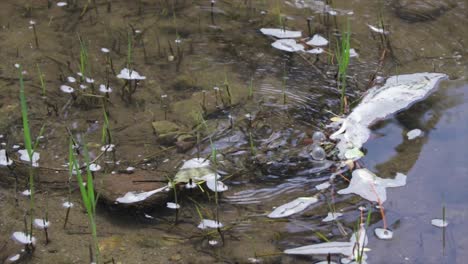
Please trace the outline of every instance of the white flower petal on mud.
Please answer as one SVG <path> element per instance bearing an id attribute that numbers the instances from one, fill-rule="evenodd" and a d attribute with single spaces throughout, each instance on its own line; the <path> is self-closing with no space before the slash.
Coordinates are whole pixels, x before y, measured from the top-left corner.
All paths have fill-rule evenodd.
<path id="1" fill-rule="evenodd" d="M 9 158 L 7 156 L 6 151 L 5 149 L 1 149 L 0 152 L 0 167 L 3 166 L 8 166 L 12 164 L 14 162 Z"/>
<path id="2" fill-rule="evenodd" d="M 12 239 L 17 242 L 23 245 L 27 245 L 32 244 L 34 245 L 36 241 L 35 237 L 32 237 L 28 234 L 23 233 L 25 232 L 14 232 L 12 236 Z"/>
<path id="3" fill-rule="evenodd" d="M 431 222 L 432 225 L 440 228 L 443 228 L 448 226 L 448 223 L 445 219 L 445 221 L 442 219 L 432 219 Z"/>
<path id="4" fill-rule="evenodd" d="M 65 93 L 72 93 L 74 92 L 74 88 L 71 87 L 67 85 L 61 85 L 60 88 L 61 91 Z"/>
<path id="5" fill-rule="evenodd" d="M 291 215 L 295 214 L 304 210 L 309 206 L 319 201 L 316 197 L 300 197 L 288 203 L 282 205 L 278 207 L 272 212 L 267 216 L 270 218 L 278 218 L 287 217 Z"/>
<path id="6" fill-rule="evenodd" d="M 29 162 L 31 161 L 29 155 L 28 156 L 28 151 L 25 149 L 20 149 L 22 150 L 18 150 L 18 152 L 20 155 L 20 160 L 24 161 Z M 40 153 L 36 152 L 33 152 L 32 155 L 32 166 L 34 167 L 38 167 L 38 161 L 40 158 Z"/>
<path id="7" fill-rule="evenodd" d="M 328 45 L 329 41 L 325 38 L 319 34 L 315 34 L 310 40 L 306 42 L 307 45 L 319 47 Z"/>
<path id="8" fill-rule="evenodd" d="M 57 2 L 57 6 L 60 7 L 62 7 L 67 6 L 67 2 Z"/>
<path id="9" fill-rule="evenodd" d="M 332 185 L 328 182 L 324 182 L 324 183 L 317 185 L 314 187 L 318 190 L 324 190 L 330 187 Z"/>
<path id="10" fill-rule="evenodd" d="M 350 58 L 357 57 L 359 57 L 359 55 L 354 48 L 352 48 L 349 50 L 349 54 Z"/>
<path id="11" fill-rule="evenodd" d="M 211 177 L 206 180 L 206 184 L 209 189 L 215 192 L 223 192 L 228 190 L 228 186 L 223 183 L 222 181 L 215 179 L 215 177 Z"/>
<path id="12" fill-rule="evenodd" d="M 87 77 L 86 76 L 85 80 L 87 83 L 91 83 L 90 84 L 95 82 L 95 80 L 91 78 Z"/>
<path id="13" fill-rule="evenodd" d="M 367 24 L 367 25 L 371 30 L 372 31 L 376 33 L 383 34 L 388 34 L 389 32 L 384 30 L 384 29 L 373 26 L 374 25 Z"/>
<path id="14" fill-rule="evenodd" d="M 369 139 L 370 135 L 369 127 L 379 121 L 389 117 L 391 115 L 408 108 L 415 103 L 424 99 L 436 88 L 439 81 L 447 78 L 447 74 L 435 73 L 417 73 L 389 77 L 383 86 L 376 86 L 370 89 L 360 103 L 346 118 L 343 122 L 340 129 L 331 135 L 329 139 L 339 140 L 337 147 L 340 152 L 338 156 L 343 159 L 347 149 L 360 148 Z"/>
<path id="15" fill-rule="evenodd" d="M 89 165 L 89 170 L 95 172 L 100 170 L 101 168 L 101 166 L 97 164 L 93 163 Z"/>
<path id="16" fill-rule="evenodd" d="M 414 129 L 410 131 L 407 134 L 408 140 L 412 140 L 418 137 L 422 136 L 423 133 L 422 132 L 420 129 Z"/>
<path id="17" fill-rule="evenodd" d="M 67 79 L 68 82 L 71 83 L 75 83 L 76 82 L 76 78 L 72 77 L 73 76 L 68 76 Z"/>
<path id="18" fill-rule="evenodd" d="M 325 218 L 321 220 L 323 221 L 321 222 L 328 222 L 333 221 L 342 216 L 344 214 L 340 213 L 336 213 L 338 212 L 332 213 L 334 212 L 329 212 Z"/>
<path id="19" fill-rule="evenodd" d="M 107 48 L 103 48 L 105 47 L 101 48 L 101 52 L 105 53 L 109 53 L 111 51 Z"/>
<path id="20" fill-rule="evenodd" d="M 166 207 L 170 209 L 179 209 L 180 207 L 180 205 L 176 203 L 171 202 L 167 202 Z"/>
<path id="21" fill-rule="evenodd" d="M 12 256 L 7 259 L 11 262 L 15 262 L 19 260 L 21 256 L 20 254 L 16 254 Z"/>
<path id="22" fill-rule="evenodd" d="M 192 181 L 191 183 L 187 183 L 185 186 L 186 189 L 192 189 L 197 187 L 198 185 L 196 183 Z"/>
<path id="23" fill-rule="evenodd" d="M 28 189 L 26 190 L 25 190 L 22 192 L 20 193 L 24 196 L 30 196 L 31 195 L 31 191 Z"/>
<path id="24" fill-rule="evenodd" d="M 296 40 L 292 39 L 281 39 L 277 40 L 271 44 L 272 46 L 273 47 L 277 49 L 289 52 L 293 52 L 304 51 L 304 46 L 300 44 L 297 43 Z"/>
<path id="25" fill-rule="evenodd" d="M 310 54 L 321 54 L 325 51 L 321 48 L 315 48 L 313 49 L 307 50 L 306 52 Z"/>
<path id="26" fill-rule="evenodd" d="M 302 35 L 301 31 L 294 31 L 286 30 L 278 28 L 261 28 L 260 31 L 265 35 L 272 36 L 281 39 L 285 39 L 300 38 Z"/>
<path id="27" fill-rule="evenodd" d="M 62 206 L 64 208 L 68 208 L 66 209 L 71 208 L 75 205 L 71 202 L 67 201 L 63 203 Z"/>
<path id="28" fill-rule="evenodd" d="M 141 76 L 139 73 L 134 70 L 130 70 L 130 69 L 125 68 L 120 71 L 120 72 L 117 76 L 117 78 L 129 80 L 143 80 L 147 78 L 145 76 Z"/>
<path id="29" fill-rule="evenodd" d="M 382 228 L 377 228 L 373 230 L 375 231 L 374 232 L 377 237 L 382 240 L 389 240 L 393 238 L 393 232 L 390 230 Z"/>
<path id="30" fill-rule="evenodd" d="M 210 165 L 210 160 L 208 159 L 198 158 L 194 158 L 189 160 L 184 162 L 184 163 L 180 169 L 187 169 L 200 168 L 209 167 Z"/>
<path id="31" fill-rule="evenodd" d="M 138 192 L 140 193 L 134 192 L 127 192 L 124 196 L 116 198 L 116 202 L 124 204 L 128 204 L 140 202 L 145 200 L 156 193 L 164 191 L 168 188 L 165 186 L 151 191 L 145 192 Z"/>
<path id="32" fill-rule="evenodd" d="M 112 152 L 114 150 L 115 146 L 114 144 L 108 144 L 110 145 L 105 145 L 101 147 L 101 151 L 106 152 Z"/>
<path id="33" fill-rule="evenodd" d="M 50 222 L 49 221 L 45 221 L 45 219 L 34 219 L 33 223 L 36 228 L 41 229 L 41 230 L 49 227 L 50 226 Z"/>
<path id="34" fill-rule="evenodd" d="M 103 84 L 100 84 L 99 89 L 100 92 L 103 93 L 110 93 L 112 92 L 112 88 L 107 86 Z"/>
<path id="35" fill-rule="evenodd" d="M 217 221 L 213 220 L 206 219 L 202 219 L 199 225 L 198 226 L 199 229 L 204 229 L 211 228 L 215 229 L 216 228 L 222 228 L 223 226 L 223 224 Z"/>
<path id="36" fill-rule="evenodd" d="M 407 176 L 398 172 L 395 179 L 383 179 L 378 177 L 367 169 L 357 169 L 353 171 L 351 180 L 349 186 L 346 188 L 338 191 L 338 194 L 348 194 L 352 193 L 356 194 L 369 201 L 376 202 L 380 201 L 382 203 L 386 201 L 386 188 L 391 187 L 400 187 L 406 185 L 406 180 Z"/>

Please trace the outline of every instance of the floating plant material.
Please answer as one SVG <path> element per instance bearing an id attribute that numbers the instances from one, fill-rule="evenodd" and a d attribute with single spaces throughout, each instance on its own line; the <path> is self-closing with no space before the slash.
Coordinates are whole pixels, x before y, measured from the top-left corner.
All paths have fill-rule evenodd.
<path id="1" fill-rule="evenodd" d="M 345 154 L 348 149 L 359 148 L 367 141 L 370 135 L 369 127 L 379 121 L 384 119 L 397 112 L 407 109 L 413 104 L 426 98 L 436 87 L 439 81 L 447 78 L 447 75 L 439 73 L 417 73 L 412 74 L 393 76 L 387 79 L 386 84 L 378 88 L 378 86 L 371 88 L 361 102 L 342 122 L 340 129 L 330 136 L 331 139 L 338 140 L 337 148 L 339 151 L 339 157 L 343 159 Z"/>
<path id="2" fill-rule="evenodd" d="M 293 52 L 304 51 L 304 46 L 296 42 L 296 40 L 292 39 L 279 39 L 281 40 L 277 40 L 271 44 L 272 46 L 273 47 L 277 49 L 289 52 Z"/>
<path id="3" fill-rule="evenodd" d="M 329 42 L 328 41 L 328 40 L 319 34 L 315 34 L 310 40 L 306 42 L 307 45 L 319 47 L 322 46 L 327 46 Z"/>
<path id="4" fill-rule="evenodd" d="M 105 53 L 109 53 L 111 51 L 107 48 L 103 48 L 105 47 L 101 48 L 101 52 Z"/>
<path id="5" fill-rule="evenodd" d="M 72 77 L 73 76 L 68 76 L 67 79 L 68 82 L 71 83 L 75 83 L 76 82 L 76 78 Z"/>
<path id="6" fill-rule="evenodd" d="M 352 48 L 349 50 L 349 54 L 350 58 L 357 57 L 359 57 L 359 55 L 354 48 Z"/>
<path id="7" fill-rule="evenodd" d="M 23 233 L 25 232 L 14 232 L 12 236 L 12 239 L 17 242 L 23 245 L 28 245 L 33 244 L 33 246 L 36 242 L 36 238 L 34 237 L 32 237 L 28 234 Z"/>
<path id="8" fill-rule="evenodd" d="M 443 228 L 448 226 L 448 222 L 446 220 L 440 219 L 432 219 L 431 222 L 432 225 L 440 228 Z"/>
<path id="9" fill-rule="evenodd" d="M 382 228 L 377 228 L 373 230 L 375 231 L 374 232 L 377 237 L 382 240 L 389 240 L 393 238 L 393 232 L 390 230 Z"/>
<path id="10" fill-rule="evenodd" d="M 211 228 L 215 229 L 218 228 L 222 228 L 223 226 L 223 224 L 218 221 L 206 219 L 202 219 L 199 225 L 198 226 L 199 229 L 204 229 Z"/>
<path id="11" fill-rule="evenodd" d="M 338 212 L 332 213 L 334 212 L 329 212 L 325 218 L 321 220 L 323 221 L 321 222 L 328 222 L 333 221 L 342 216 L 344 214 L 340 213 L 336 213 Z"/>
<path id="12" fill-rule="evenodd" d="M 74 92 L 74 88 L 71 87 L 67 85 L 61 85 L 60 88 L 61 91 L 65 93 L 69 93 L 69 94 Z"/>
<path id="13" fill-rule="evenodd" d="M 350 257 L 356 256 L 361 253 L 362 249 L 367 245 L 368 240 L 365 229 L 363 225 L 361 225 L 360 230 L 354 233 L 353 234 L 349 242 L 329 242 L 311 245 L 290 249 L 284 251 L 285 254 L 306 255 L 316 255 L 337 254 L 341 254 Z"/>
<path id="14" fill-rule="evenodd" d="M 33 223 L 35 227 L 42 230 L 43 229 L 45 229 L 49 227 L 50 226 L 50 222 L 45 220 L 46 219 L 34 219 Z"/>
<path id="15" fill-rule="evenodd" d="M 389 32 L 384 30 L 383 28 L 379 28 L 369 24 L 367 25 L 371 30 L 372 31 L 376 33 L 383 34 L 388 34 Z"/>
<path id="16" fill-rule="evenodd" d="M 364 156 L 364 153 L 358 148 L 351 148 L 353 149 L 348 149 L 345 153 L 344 157 L 348 160 L 357 160 Z"/>
<path id="17" fill-rule="evenodd" d="M 367 169 L 357 169 L 353 171 L 351 180 L 349 186 L 346 188 L 338 191 L 338 194 L 348 194 L 353 193 L 359 195 L 363 198 L 373 202 L 377 202 L 380 200 L 381 204 L 386 201 L 386 188 L 391 187 L 400 187 L 406 185 L 407 176 L 401 173 L 397 173 L 395 179 L 386 179 L 380 178 Z"/>
<path id="18" fill-rule="evenodd" d="M 6 151 L 5 149 L 1 149 L 0 152 L 0 167 L 3 166 L 8 166 L 12 164 L 13 162 L 12 160 L 7 157 Z"/>
<path id="19" fill-rule="evenodd" d="M 149 197 L 156 193 L 165 191 L 169 190 L 167 186 L 165 186 L 151 191 L 145 192 L 138 192 L 140 193 L 134 192 L 129 192 L 124 195 L 125 196 L 119 197 L 117 198 L 115 202 L 125 204 L 137 203 L 145 200 Z"/>
<path id="20" fill-rule="evenodd" d="M 422 132 L 420 129 L 414 129 L 410 131 L 407 134 L 408 140 L 412 140 L 418 137 L 422 136 L 423 133 Z"/>
<path id="21" fill-rule="evenodd" d="M 31 195 L 31 191 L 28 189 L 20 193 L 24 196 L 30 196 Z"/>
<path id="22" fill-rule="evenodd" d="M 187 187 L 185 188 L 195 188 L 197 183 L 205 181 L 209 189 L 216 192 L 222 192 L 228 190 L 227 186 L 219 180 L 220 175 L 211 168 L 211 164 L 209 160 L 201 158 L 194 158 L 185 162 L 174 177 L 174 183 L 185 183 Z M 189 187 L 187 185 L 191 185 Z"/>
<path id="23" fill-rule="evenodd" d="M 272 36 L 281 39 L 285 39 L 300 38 L 302 35 L 301 31 L 293 31 L 276 28 L 261 28 L 260 31 L 265 35 Z"/>
<path id="24" fill-rule="evenodd" d="M 20 149 L 22 150 L 18 150 L 18 152 L 20 155 L 20 160 L 27 161 L 25 162 L 29 162 L 31 161 L 29 155 L 28 156 L 28 151 L 25 149 Z M 39 166 L 38 161 L 40 158 L 40 154 L 36 152 L 33 152 L 32 157 L 32 165 L 33 167 L 37 167 Z"/>
<path id="25" fill-rule="evenodd" d="M 62 7 L 67 6 L 67 2 L 57 2 L 57 6 L 60 7 Z"/>
<path id="26" fill-rule="evenodd" d="M 167 208 L 172 209 L 179 209 L 180 207 L 180 205 L 176 203 L 171 202 L 167 202 L 166 205 Z"/>
<path id="27" fill-rule="evenodd" d="M 278 218 L 287 217 L 294 214 L 298 213 L 304 210 L 309 206 L 319 201 L 316 197 L 299 197 L 299 198 L 278 207 L 272 212 L 267 216 L 270 218 Z"/>
<path id="28" fill-rule="evenodd" d="M 141 76 L 139 73 L 134 70 L 130 70 L 130 69 L 125 68 L 120 71 L 120 72 L 117 76 L 117 78 L 128 80 L 143 80 L 147 78 L 145 76 Z"/>

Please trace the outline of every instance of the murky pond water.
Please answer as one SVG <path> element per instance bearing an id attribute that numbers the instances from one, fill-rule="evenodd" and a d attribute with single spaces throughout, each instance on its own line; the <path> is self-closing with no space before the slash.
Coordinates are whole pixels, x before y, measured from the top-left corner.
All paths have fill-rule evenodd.
<path id="1" fill-rule="evenodd" d="M 19 253 L 22 247 L 11 241 L 12 232 L 23 231 L 30 201 L 20 193 L 28 188 L 26 167 L 18 159 L 17 148 L 24 148 L 19 93 L 18 63 L 23 67 L 31 130 L 36 137 L 44 124 L 44 132 L 38 143 L 39 165 L 37 169 L 36 218 L 47 216 L 51 224 L 48 245 L 42 231 L 34 230 L 37 241 L 35 252 L 21 259 L 24 263 L 89 263 L 91 237 L 79 190 L 73 181 L 71 200 L 75 205 L 64 229 L 66 211 L 61 204 L 68 200 L 68 151 L 70 134 L 89 148 L 91 158 L 103 168 L 94 175 L 98 190 L 106 189 L 109 178 L 116 189 L 140 190 L 146 184 L 165 184 L 174 177 L 183 161 L 199 156 L 209 158 L 216 147 L 224 182 L 230 189 L 216 196 L 208 191 L 179 189 L 177 200 L 181 207 L 177 215 L 161 201 L 155 204 L 129 208 L 114 204 L 108 192 L 103 191 L 97 210 L 97 225 L 102 263 L 313 263 L 326 260 L 327 256 L 296 256 L 282 254 L 285 249 L 327 241 L 347 241 L 361 219 L 359 207 L 376 208 L 374 204 L 353 195 L 338 195 L 335 191 L 346 187 L 347 181 L 337 177 L 329 191 L 319 192 L 316 185 L 326 182 L 335 169 L 332 155 L 326 161 L 316 161 L 304 156 L 312 147 L 310 139 L 314 131 L 323 130 L 334 113 L 340 113 L 340 93 L 336 83 L 337 65 L 332 57 L 337 43 L 336 33 L 350 25 L 352 46 L 360 55 L 350 61 L 347 96 L 352 108 L 371 85 L 374 77 L 419 72 L 441 72 L 450 75 L 432 96 L 407 110 L 374 126 L 372 139 L 364 145 L 366 155 L 359 163 L 382 177 L 393 177 L 397 171 L 408 175 L 407 186 L 389 190 L 385 208 L 386 222 L 394 233 L 393 241 L 378 240 L 371 230 L 384 224 L 377 209 L 370 215 L 368 263 L 463 263 L 467 259 L 466 218 L 467 213 L 466 174 L 468 93 L 466 48 L 468 43 L 468 1 L 405 1 L 419 5 L 423 2 L 438 3 L 429 10 L 398 6 L 404 1 L 334 0 L 329 10 L 320 0 L 275 0 L 223 1 L 141 0 L 137 1 L 71 0 L 66 7 L 57 7 L 57 1 L 4 1 L 0 3 L 1 66 L 0 71 L 0 130 L 2 146 L 16 162 L 16 168 L 0 167 L 0 261 Z M 261 34 L 259 28 L 284 26 L 308 35 L 307 19 L 311 17 L 311 31 L 320 33 L 331 41 L 326 54 L 316 55 L 282 52 L 271 47 L 272 39 Z M 319 202 L 288 218 L 271 219 L 266 216 L 276 207 L 299 197 L 317 195 Z M 116 75 L 128 65 L 147 79 L 139 81 L 134 93 Z M 116 152 L 105 154 L 100 152 L 106 111 Z M 389 33 L 389 49 L 383 52 L 381 39 L 367 25 L 378 25 L 381 16 Z M 216 229 L 197 229 L 201 217 L 213 220 L 217 215 L 224 226 L 219 233 Z M 431 218 L 441 218 L 444 207 L 449 225 L 444 231 L 431 225 Z M 77 75 L 83 65 L 80 37 L 87 53 L 85 76 L 94 79 L 94 84 Z M 326 223 L 321 221 L 332 208 L 343 214 L 340 220 Z M 405 134 L 416 127 L 423 131 L 422 137 L 409 141 Z M 77 90 L 73 95 L 63 93 L 59 87 L 66 84 Z M 112 94 L 99 93 L 100 84 L 112 87 Z M 44 75 L 45 91 L 41 85 L 38 70 Z M 332 255 L 331 260 L 338 262 L 341 256 Z M 174 201 L 173 194 L 167 194 L 167 201 Z M 67 82 L 69 75 L 78 82 Z"/>

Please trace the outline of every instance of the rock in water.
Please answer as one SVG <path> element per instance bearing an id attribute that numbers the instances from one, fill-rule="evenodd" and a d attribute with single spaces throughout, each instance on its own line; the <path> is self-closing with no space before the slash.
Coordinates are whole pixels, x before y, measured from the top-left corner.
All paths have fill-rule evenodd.
<path id="1" fill-rule="evenodd" d="M 457 4 L 452 0 L 447 0 L 443 1 L 439 0 L 394 0 L 394 5 L 397 16 L 401 18 L 410 22 L 418 22 L 427 21 L 435 19 L 441 15 L 448 10 L 452 8 Z"/>

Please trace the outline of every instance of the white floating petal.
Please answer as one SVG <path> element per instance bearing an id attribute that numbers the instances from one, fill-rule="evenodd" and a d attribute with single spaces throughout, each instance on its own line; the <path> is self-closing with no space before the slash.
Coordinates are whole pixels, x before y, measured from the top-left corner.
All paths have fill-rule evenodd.
<path id="1" fill-rule="evenodd" d="M 28 189 L 20 193 L 24 196 L 30 196 L 31 195 L 31 191 Z"/>
<path id="2" fill-rule="evenodd" d="M 67 2 L 57 2 L 57 6 L 60 7 L 62 7 L 67 6 Z"/>
<path id="3" fill-rule="evenodd" d="M 323 221 L 321 222 L 328 222 L 333 221 L 342 216 L 344 214 L 340 213 L 336 213 L 338 212 L 332 213 L 334 212 L 329 212 L 325 218 L 321 220 Z"/>
<path id="4" fill-rule="evenodd" d="M 68 208 L 66 209 L 71 208 L 75 205 L 71 202 L 67 201 L 68 202 L 64 202 L 62 205 L 63 208 Z"/>
<path id="5" fill-rule="evenodd" d="M 324 190 L 330 187 L 332 185 L 328 182 L 324 182 L 324 183 L 317 185 L 314 187 L 318 190 Z"/>
<path id="6" fill-rule="evenodd" d="M 187 169 L 200 168 L 209 167 L 210 165 L 210 160 L 208 159 L 198 158 L 194 158 L 189 160 L 184 162 L 184 163 L 180 169 Z"/>
<path id="7" fill-rule="evenodd" d="M 100 170 L 101 168 L 101 166 L 97 164 L 93 163 L 89 165 L 89 170 L 95 172 Z"/>
<path id="8" fill-rule="evenodd" d="M 448 226 L 448 222 L 446 220 L 440 219 L 432 219 L 431 222 L 431 224 L 437 227 L 444 228 L 442 227 L 446 227 Z"/>
<path id="9" fill-rule="evenodd" d="M 68 76 L 67 79 L 67 81 L 71 83 L 75 83 L 76 82 L 76 78 L 72 77 L 73 76 Z"/>
<path id="10" fill-rule="evenodd" d="M 422 135 L 422 131 L 419 129 L 414 129 L 410 131 L 407 134 L 408 139 L 411 140 L 412 140 L 416 138 L 421 136 Z"/>
<path id="11" fill-rule="evenodd" d="M 206 184 L 209 189 L 215 192 L 223 192 L 228 190 L 228 186 L 224 184 L 224 183 L 219 180 L 215 179 L 215 177 L 211 177 L 206 180 Z"/>
<path id="12" fill-rule="evenodd" d="M 223 226 L 223 224 L 217 221 L 213 220 L 206 219 L 202 219 L 199 225 L 198 226 L 199 229 L 204 229 L 211 228 L 215 229 L 216 228 L 222 228 Z"/>
<path id="13" fill-rule="evenodd" d="M 393 232 L 390 230 L 382 228 L 376 228 L 374 231 L 375 235 L 380 239 L 385 240 L 389 240 L 393 238 Z"/>
<path id="14" fill-rule="evenodd" d="M 302 211 L 312 204 L 313 204 L 319 201 L 316 197 L 299 197 L 299 198 L 278 207 L 272 212 L 267 216 L 270 218 L 280 218 L 289 216 Z"/>
<path id="15" fill-rule="evenodd" d="M 325 38 L 319 34 L 315 34 L 310 40 L 306 42 L 307 45 L 321 47 L 319 46 L 324 46 L 328 45 L 329 41 Z"/>
<path id="16" fill-rule="evenodd" d="M 105 53 L 109 53 L 111 51 L 109 49 L 105 48 L 101 48 L 101 52 Z"/>
<path id="17" fill-rule="evenodd" d="M 192 181 L 191 183 L 187 183 L 185 186 L 186 189 L 192 189 L 197 187 L 198 185 L 196 183 Z"/>
<path id="18" fill-rule="evenodd" d="M 9 158 L 7 156 L 6 151 L 5 149 L 1 149 L 0 152 L 0 167 L 3 166 L 8 166 L 12 164 L 14 162 Z"/>
<path id="19" fill-rule="evenodd" d="M 19 243 L 25 245 L 33 244 L 34 245 L 36 241 L 35 237 L 32 237 L 28 234 L 23 233 L 25 232 L 14 232 L 12 236 L 13 240 L 14 240 Z"/>
<path id="20" fill-rule="evenodd" d="M 320 48 L 316 48 L 308 50 L 305 52 L 312 54 L 321 54 L 325 51 L 323 49 L 319 47 Z"/>
<path id="21" fill-rule="evenodd" d="M 278 28 L 263 28 L 259 30 L 265 35 L 272 36 L 280 39 L 295 38 L 300 38 L 302 35 L 301 31 L 291 31 Z"/>
<path id="22" fill-rule="evenodd" d="M 101 151 L 106 152 L 112 152 L 114 150 L 115 146 L 114 144 L 108 144 L 110 145 L 105 145 L 101 147 Z"/>
<path id="23" fill-rule="evenodd" d="M 50 226 L 50 222 L 45 220 L 46 219 L 34 219 L 33 223 L 36 228 L 40 229 L 44 229 L 49 227 Z"/>
<path id="24" fill-rule="evenodd" d="M 179 209 L 180 207 L 180 205 L 176 203 L 171 202 L 167 202 L 167 208 L 172 209 Z"/>
<path id="25" fill-rule="evenodd" d="M 371 30 L 371 31 L 381 34 L 388 34 L 389 32 L 384 30 L 384 29 L 376 27 L 372 25 L 368 24 L 368 26 Z"/>
<path id="26" fill-rule="evenodd" d="M 406 180 L 407 176 L 398 172 L 395 179 L 383 179 L 378 177 L 367 169 L 357 169 L 353 171 L 351 181 L 348 187 L 344 189 L 338 191 L 338 194 L 348 194 L 353 193 L 359 195 L 363 198 L 370 201 L 375 202 L 379 201 L 382 203 L 386 201 L 386 188 L 391 187 L 400 187 L 406 185 Z"/>
<path id="27" fill-rule="evenodd" d="M 304 46 L 300 44 L 297 43 L 296 40 L 292 39 L 281 39 L 277 40 L 271 44 L 272 46 L 273 47 L 277 49 L 289 52 L 293 52 L 304 51 Z"/>
<path id="28" fill-rule="evenodd" d="M 120 72 L 117 76 L 117 78 L 129 80 L 143 80 L 147 78 L 145 76 L 141 76 L 139 73 L 134 70 L 130 70 L 130 69 L 125 68 L 120 71 Z"/>
<path id="29" fill-rule="evenodd" d="M 16 254 L 12 256 L 7 259 L 12 263 L 15 262 L 19 260 L 21 255 L 20 254 Z"/>
<path id="30" fill-rule="evenodd" d="M 20 155 L 20 160 L 27 161 L 25 162 L 29 162 L 31 161 L 27 150 L 25 149 L 20 149 L 22 150 L 18 150 L 18 152 Z M 36 152 L 33 152 L 32 155 L 32 166 L 34 167 L 38 167 L 38 161 L 40 158 L 40 153 Z"/>
<path id="31" fill-rule="evenodd" d="M 95 82 L 94 79 L 87 77 L 86 76 L 85 80 L 87 83 L 91 83 L 90 84 Z"/>
<path id="32" fill-rule="evenodd" d="M 426 98 L 435 88 L 440 80 L 447 78 L 447 74 L 435 73 L 417 73 L 413 74 L 401 75 L 389 77 L 382 87 L 376 86 L 371 88 L 361 102 L 343 122 L 340 129 L 330 136 L 330 139 L 339 140 L 337 147 L 340 152 L 338 157 L 343 158 L 347 149 L 352 148 L 361 148 L 363 144 L 367 141 L 370 135 L 369 127 L 377 122 L 386 118 L 393 114 L 408 108 L 413 104 Z"/>
<path id="33" fill-rule="evenodd" d="M 354 48 L 352 48 L 349 50 L 349 54 L 350 58 L 357 57 L 359 57 L 359 55 Z"/>
<path id="34" fill-rule="evenodd" d="M 109 85 L 109 87 L 103 84 L 100 84 L 99 89 L 100 92 L 103 93 L 111 93 L 112 91 L 112 89 Z"/>
<path id="35" fill-rule="evenodd" d="M 165 186 L 151 191 L 145 192 L 138 192 L 140 193 L 134 192 L 128 192 L 123 196 L 116 199 L 116 202 L 126 204 L 128 204 L 140 202 L 145 200 L 149 197 L 157 193 L 164 191 L 168 189 L 167 186 Z"/>
<path id="36" fill-rule="evenodd" d="M 72 93 L 74 92 L 74 88 L 71 87 L 67 85 L 61 85 L 60 88 L 61 91 L 65 93 Z"/>

